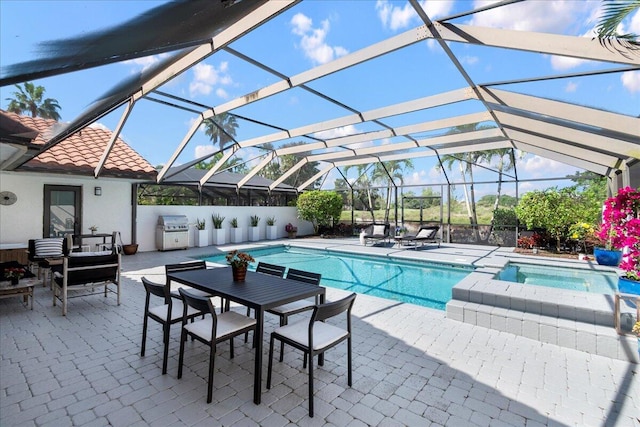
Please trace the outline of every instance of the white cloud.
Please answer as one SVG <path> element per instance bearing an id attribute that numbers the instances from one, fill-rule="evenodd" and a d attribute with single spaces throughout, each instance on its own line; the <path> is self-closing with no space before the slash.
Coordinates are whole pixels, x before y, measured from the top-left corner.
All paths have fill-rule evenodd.
<path id="1" fill-rule="evenodd" d="M 144 71 L 158 63 L 162 59 L 168 56 L 168 54 L 164 53 L 163 54 L 153 55 L 134 59 L 121 62 L 127 65 L 133 65 L 134 67 L 132 71 L 134 73 Z"/>
<path id="2" fill-rule="evenodd" d="M 623 86 L 632 93 L 636 92 L 640 92 L 640 71 L 630 71 L 622 74 L 621 79 Z"/>
<path id="3" fill-rule="evenodd" d="M 421 22 L 413 7 L 408 2 L 401 7 L 393 5 L 387 0 L 378 0 L 375 5 L 380 20 L 385 28 L 395 31 L 406 28 L 412 25 L 420 24 Z M 449 14 L 453 7 L 454 2 L 445 0 L 431 1 L 421 0 L 420 4 L 430 18 L 433 19 Z"/>
<path id="4" fill-rule="evenodd" d="M 578 87 L 578 83 L 572 82 L 568 82 L 565 86 L 565 92 L 571 93 L 576 91 Z"/>
<path id="5" fill-rule="evenodd" d="M 561 56 L 553 55 L 551 58 L 551 65 L 554 70 L 566 70 L 575 68 L 588 61 L 582 59 L 570 57 Z"/>
<path id="6" fill-rule="evenodd" d="M 474 65 L 479 62 L 479 58 L 476 56 L 464 56 L 460 58 L 460 62 L 463 64 L 470 65 Z"/>
<path id="7" fill-rule="evenodd" d="M 217 68 L 211 65 L 199 63 L 192 68 L 194 76 L 194 80 L 189 84 L 189 91 L 191 96 L 204 95 L 209 95 L 215 86 L 227 86 L 233 83 L 232 77 L 228 74 L 228 62 L 222 62 Z"/>
<path id="8" fill-rule="evenodd" d="M 560 177 L 572 174 L 576 171 L 576 167 L 568 165 L 546 158 L 535 155 L 532 156 L 528 156 L 519 161 L 519 170 L 523 170 L 532 176 L 532 178 L 549 177 Z"/>
<path id="9" fill-rule="evenodd" d="M 332 139 L 350 135 L 356 134 L 358 131 L 354 125 L 349 125 L 341 127 L 315 133 L 313 136 L 317 138 L 324 139 Z"/>
<path id="10" fill-rule="evenodd" d="M 212 143 L 208 145 L 199 145 L 195 147 L 194 158 L 195 159 L 202 157 L 206 155 L 211 154 L 216 150 L 216 146 L 215 148 Z"/>
<path id="11" fill-rule="evenodd" d="M 228 99 L 229 97 L 228 93 L 222 88 L 218 88 L 217 90 L 216 88 L 216 94 L 219 98 L 224 99 Z"/>
<path id="12" fill-rule="evenodd" d="M 407 185 L 413 185 L 424 184 L 425 182 L 425 177 L 427 177 L 427 173 L 428 172 L 423 169 L 418 171 L 414 171 L 409 175 L 404 177 L 404 184 Z M 431 171 L 429 171 L 429 178 L 433 178 L 431 175 Z"/>
<path id="13" fill-rule="evenodd" d="M 571 30 L 577 24 L 584 24 L 577 21 L 583 19 L 585 12 L 589 16 L 588 20 L 593 19 L 593 11 L 599 7 L 600 1 L 594 1 L 552 0 L 554 1 L 538 1 L 522 2 L 507 6 L 493 9 L 473 15 L 469 23 L 474 25 L 523 31 L 528 31 L 558 33 L 564 33 Z M 479 8 L 496 2 L 492 0 L 475 0 L 473 7 Z"/>
<path id="14" fill-rule="evenodd" d="M 292 30 L 293 34 L 300 36 L 300 47 L 303 51 L 306 57 L 310 59 L 314 64 L 323 64 L 331 61 L 338 57 L 346 55 L 348 50 L 340 46 L 330 46 L 326 41 L 327 35 L 330 29 L 330 25 L 329 20 L 323 20 L 319 28 L 314 28 L 312 20 L 308 17 L 301 13 L 297 13 L 291 20 Z"/>

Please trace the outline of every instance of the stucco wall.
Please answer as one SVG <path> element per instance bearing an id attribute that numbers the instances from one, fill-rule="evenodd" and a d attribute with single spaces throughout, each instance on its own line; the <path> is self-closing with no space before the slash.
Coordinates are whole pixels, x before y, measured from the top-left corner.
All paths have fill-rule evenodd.
<path id="1" fill-rule="evenodd" d="M 212 235 L 213 225 L 211 217 L 215 213 L 225 217 L 223 228 L 226 233 L 226 240 L 229 244 L 230 236 L 230 220 L 236 217 L 243 234 L 243 241 L 248 241 L 250 216 L 257 215 L 261 218 L 259 226 L 261 240 L 266 239 L 266 217 L 275 217 L 279 237 L 286 237 L 285 225 L 290 222 L 298 227 L 298 235 L 306 235 L 313 234 L 313 227 L 311 223 L 297 218 L 297 207 L 263 207 L 211 206 L 138 206 L 137 223 L 137 242 L 139 246 L 139 251 L 156 251 L 156 238 L 157 220 L 160 215 L 186 215 L 191 225 L 189 232 L 189 246 L 195 246 L 195 225 L 196 219 L 205 219 L 209 237 L 209 242 L 212 242 Z"/>
<path id="2" fill-rule="evenodd" d="M 114 179 L 96 179 L 63 175 L 51 175 L 8 172 L 0 172 L 0 191 L 12 191 L 19 197 L 15 204 L 8 206 L 0 205 L 0 245 L 26 244 L 28 239 L 41 238 L 43 234 L 44 204 L 44 184 L 82 186 L 82 232 L 88 234 L 90 225 L 97 225 L 99 233 L 110 233 L 115 230 L 120 231 L 124 244 L 131 243 L 131 182 Z M 214 212 L 226 217 L 223 226 L 226 232 L 226 241 L 230 242 L 230 219 L 236 217 L 243 232 L 243 241 L 248 241 L 250 215 L 258 215 L 261 219 L 259 226 L 261 240 L 266 239 L 266 217 L 275 216 L 279 238 L 287 236 L 283 226 L 290 222 L 298 226 L 298 235 L 308 235 L 313 233 L 313 224 L 297 219 L 297 209 L 292 207 L 176 206 L 137 206 L 137 241 L 140 251 L 155 251 L 157 220 L 159 215 L 186 215 L 191 225 L 189 235 L 189 246 L 195 246 L 195 223 L 197 218 L 205 219 L 211 243 L 213 226 L 211 217 Z M 94 189 L 97 185 L 102 188 L 102 196 L 94 196 Z"/>
<path id="3" fill-rule="evenodd" d="M 114 179 L 98 179 L 60 175 L 30 174 L 4 171 L 0 173 L 0 191 L 10 191 L 16 194 L 18 199 L 15 204 L 8 206 L 0 205 L 0 244 L 22 243 L 26 244 L 28 239 L 43 237 L 44 203 L 44 184 L 82 186 L 82 233 L 90 233 L 88 226 L 97 225 L 99 233 L 110 233 L 116 230 L 121 232 L 122 238 L 126 242 L 131 240 L 131 182 Z M 97 185 L 102 188 L 102 196 L 94 196 L 94 189 Z"/>

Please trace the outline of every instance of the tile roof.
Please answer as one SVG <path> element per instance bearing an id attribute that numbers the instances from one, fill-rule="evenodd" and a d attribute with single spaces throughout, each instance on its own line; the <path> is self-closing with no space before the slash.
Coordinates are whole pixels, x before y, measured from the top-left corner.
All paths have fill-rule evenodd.
<path id="1" fill-rule="evenodd" d="M 77 175 L 92 175 L 113 133 L 108 129 L 97 126 L 90 126 L 68 137 L 58 144 L 41 153 L 18 168 L 18 170 L 76 174 Z M 152 165 L 120 138 L 118 137 L 105 163 L 101 176 L 154 180 L 157 173 Z M 52 119 L 34 118 L 0 110 L 0 114 L 5 115 L 27 127 L 39 131 L 38 136 L 33 140 L 33 144 L 44 146 L 47 141 L 47 135 L 52 134 L 53 127 L 65 125 Z"/>

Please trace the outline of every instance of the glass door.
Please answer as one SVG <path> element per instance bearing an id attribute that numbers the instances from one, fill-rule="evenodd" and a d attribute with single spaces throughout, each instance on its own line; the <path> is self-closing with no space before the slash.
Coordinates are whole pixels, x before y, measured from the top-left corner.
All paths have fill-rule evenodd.
<path id="1" fill-rule="evenodd" d="M 44 222 L 43 237 L 62 237 L 69 233 L 79 235 L 81 230 L 81 187 L 75 186 L 44 185 Z"/>

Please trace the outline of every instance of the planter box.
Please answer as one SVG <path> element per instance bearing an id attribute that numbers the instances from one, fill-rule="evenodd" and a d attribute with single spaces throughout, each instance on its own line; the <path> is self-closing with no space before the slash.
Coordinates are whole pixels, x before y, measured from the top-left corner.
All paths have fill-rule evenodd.
<path id="1" fill-rule="evenodd" d="M 242 234 L 242 228 L 231 228 L 231 235 L 230 240 L 231 238 L 231 243 L 239 243 L 243 241 Z"/>
<path id="2" fill-rule="evenodd" d="M 273 226 L 267 226 L 266 229 L 266 238 L 269 240 L 273 240 L 277 239 L 277 226 L 275 225 L 271 225 Z"/>
<path id="3" fill-rule="evenodd" d="M 249 240 L 252 241 L 256 241 L 260 240 L 260 231 L 258 226 L 254 226 L 256 227 L 250 227 L 249 230 Z"/>
<path id="4" fill-rule="evenodd" d="M 216 245 L 222 245 L 226 244 L 226 230 L 224 229 L 214 229 L 213 232 L 213 244 Z"/>
<path id="5" fill-rule="evenodd" d="M 208 230 L 200 230 L 196 229 L 195 238 L 195 246 L 198 247 L 204 247 L 209 245 L 209 241 L 208 236 L 209 233 Z"/>

